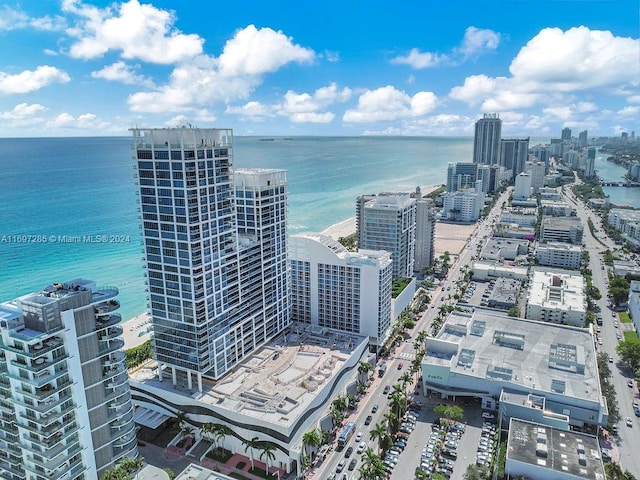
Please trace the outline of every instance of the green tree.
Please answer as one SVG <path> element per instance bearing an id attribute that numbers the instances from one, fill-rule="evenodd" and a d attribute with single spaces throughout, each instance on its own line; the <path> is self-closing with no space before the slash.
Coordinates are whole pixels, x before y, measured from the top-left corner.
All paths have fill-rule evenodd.
<path id="1" fill-rule="evenodd" d="M 248 450 L 250 454 L 251 468 L 253 471 L 254 467 L 254 449 L 259 449 L 260 447 L 260 443 L 258 438 L 257 436 L 247 440 L 242 440 L 245 447 L 244 451 L 247 452 Z"/>
<path id="2" fill-rule="evenodd" d="M 376 424 L 370 432 L 370 440 L 378 442 L 378 448 L 380 452 L 384 451 L 391 437 L 390 436 L 387 431 L 387 427 L 386 422 L 381 422 Z"/>
<path id="3" fill-rule="evenodd" d="M 311 430 L 304 433 L 302 438 L 303 442 L 303 447 L 305 447 L 305 453 L 311 456 L 311 453 L 306 448 L 310 447 L 314 449 L 319 446 L 321 442 L 321 438 L 317 430 Z"/>
<path id="4" fill-rule="evenodd" d="M 628 366 L 634 373 L 634 376 L 640 369 L 640 339 L 633 339 L 629 340 L 625 340 L 619 343 L 616 347 L 616 351 L 620 356 L 624 364 Z"/>
<path id="5" fill-rule="evenodd" d="M 473 464 L 469 464 L 463 476 L 463 480 L 488 480 L 490 477 L 490 473 L 488 468 L 483 466 L 478 466 Z"/>
<path id="6" fill-rule="evenodd" d="M 438 404 L 434 409 L 434 413 L 438 416 L 442 418 L 446 418 L 452 420 L 459 420 L 463 418 L 464 412 L 461 406 L 456 405 L 452 405 Z"/>
<path id="7" fill-rule="evenodd" d="M 362 463 L 359 471 L 360 473 L 359 480 L 386 480 L 387 474 L 384 469 L 384 465 L 381 458 L 370 448 L 367 448 L 362 456 Z"/>
<path id="8" fill-rule="evenodd" d="M 264 442 L 260 448 L 261 452 L 259 458 L 265 461 L 266 467 L 266 471 L 268 474 L 272 461 L 276 458 L 274 453 L 277 448 L 275 444 L 271 442 Z"/>

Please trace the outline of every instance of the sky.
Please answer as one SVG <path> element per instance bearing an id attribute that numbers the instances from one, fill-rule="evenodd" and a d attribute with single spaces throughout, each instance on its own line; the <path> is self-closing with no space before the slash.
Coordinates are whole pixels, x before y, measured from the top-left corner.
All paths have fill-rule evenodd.
<path id="1" fill-rule="evenodd" d="M 640 131 L 640 21 L 638 0 L 501 0 L 394 2 L 374 0 L 277 1 L 137 0 L 107 2 L 100 0 L 27 0 L 0 2 L 0 137 L 87 136 L 128 135 L 129 128 L 186 126 L 232 128 L 235 135 L 282 136 L 309 135 L 332 136 L 386 135 L 431 136 L 473 136 L 473 123 L 485 113 L 498 113 L 503 122 L 503 136 L 559 137 L 564 126 L 596 136 L 618 136 L 623 132 Z"/>

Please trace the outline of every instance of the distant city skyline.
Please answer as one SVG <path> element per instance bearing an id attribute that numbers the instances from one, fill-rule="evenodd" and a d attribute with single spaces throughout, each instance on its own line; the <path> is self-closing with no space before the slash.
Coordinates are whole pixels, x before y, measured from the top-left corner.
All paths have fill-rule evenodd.
<path id="1" fill-rule="evenodd" d="M 165 0 L 20 2 L 12 0 L 0 6 L 0 60 L 0 137 L 128 135 L 128 128 L 189 126 L 233 128 L 236 135 L 281 136 L 310 135 L 377 135 L 474 136 L 474 122 L 490 111 L 500 115 L 503 138 L 530 136 L 560 137 L 563 128 L 571 128 L 575 135 L 587 129 L 590 138 L 640 130 L 640 74 L 637 2 L 622 0 L 614 3 L 602 1 L 444 2 L 404 7 L 381 2 L 326 2 L 320 7 L 251 1 L 224 5 L 206 2 L 169 2 Z"/>

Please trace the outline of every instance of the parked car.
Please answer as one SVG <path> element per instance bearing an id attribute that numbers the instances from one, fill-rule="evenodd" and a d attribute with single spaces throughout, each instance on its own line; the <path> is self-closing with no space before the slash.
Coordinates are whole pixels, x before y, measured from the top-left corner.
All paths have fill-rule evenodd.
<path id="1" fill-rule="evenodd" d="M 482 417 L 483 419 L 494 420 L 496 416 L 486 411 L 482 413 Z"/>

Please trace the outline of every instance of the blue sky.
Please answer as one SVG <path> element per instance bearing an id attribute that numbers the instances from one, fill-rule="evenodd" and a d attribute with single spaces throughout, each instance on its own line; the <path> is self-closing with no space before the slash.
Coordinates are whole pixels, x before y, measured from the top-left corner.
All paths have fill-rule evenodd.
<path id="1" fill-rule="evenodd" d="M 637 1 L 527 0 L 495 0 L 414 2 L 350 1 L 250 1 L 239 2 L 140 0 L 107 2 L 99 0 L 27 0 L 0 4 L 0 137 L 126 135 L 131 127 L 179 126 L 188 123 L 201 127 L 233 127 L 235 135 L 473 135 L 473 123 L 486 112 L 498 112 L 503 121 L 503 135 L 558 136 L 564 125 L 591 135 L 617 135 L 634 130 L 640 134 L 640 27 Z"/>

